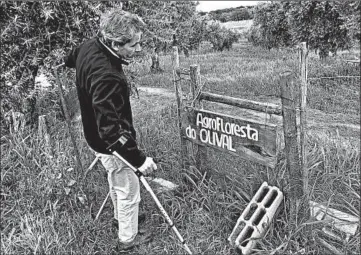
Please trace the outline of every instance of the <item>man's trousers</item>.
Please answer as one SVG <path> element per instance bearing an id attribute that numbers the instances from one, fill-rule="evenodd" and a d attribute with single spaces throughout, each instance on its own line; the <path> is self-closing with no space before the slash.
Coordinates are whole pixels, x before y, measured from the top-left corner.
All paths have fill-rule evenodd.
<path id="1" fill-rule="evenodd" d="M 140 186 L 138 177 L 135 175 L 134 171 L 127 166 L 119 159 L 112 155 L 108 155 L 99 153 L 96 153 L 96 156 L 100 157 L 102 164 L 107 171 L 111 199 L 114 207 L 114 217 L 118 222 L 119 229 L 118 230 L 118 234 L 120 242 L 127 243 L 133 241 L 138 232 L 138 219 L 140 196 Z"/>

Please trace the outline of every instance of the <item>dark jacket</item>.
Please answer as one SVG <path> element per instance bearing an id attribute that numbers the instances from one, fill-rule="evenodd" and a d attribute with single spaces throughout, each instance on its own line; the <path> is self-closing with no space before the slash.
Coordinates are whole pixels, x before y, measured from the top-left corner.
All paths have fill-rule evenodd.
<path id="1" fill-rule="evenodd" d="M 65 59 L 65 66 L 76 69 L 76 84 L 78 97 L 80 104 L 83 127 L 86 140 L 88 144 L 94 151 L 105 154 L 111 154 L 109 148 L 114 144 L 118 144 L 118 140 L 124 142 L 117 147 L 116 151 L 130 163 L 136 167 L 140 167 L 144 162 L 146 157 L 138 148 L 136 142 L 136 132 L 133 126 L 132 114 L 129 97 L 129 89 L 127 81 L 122 68 L 122 64 L 128 63 L 112 54 L 96 37 L 85 42 L 78 47 L 69 52 Z"/>

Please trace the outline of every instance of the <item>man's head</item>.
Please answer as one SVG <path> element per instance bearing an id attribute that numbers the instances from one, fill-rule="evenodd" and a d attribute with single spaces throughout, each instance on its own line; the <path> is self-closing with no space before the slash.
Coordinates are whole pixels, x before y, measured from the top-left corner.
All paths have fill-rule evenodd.
<path id="1" fill-rule="evenodd" d="M 128 59 L 132 57 L 137 52 L 141 51 L 140 41 L 145 24 L 140 17 L 134 14 L 124 11 L 120 9 L 115 9 L 105 14 L 101 17 L 99 34 L 103 38 L 104 42 L 110 46 L 117 54 L 123 58 Z"/>

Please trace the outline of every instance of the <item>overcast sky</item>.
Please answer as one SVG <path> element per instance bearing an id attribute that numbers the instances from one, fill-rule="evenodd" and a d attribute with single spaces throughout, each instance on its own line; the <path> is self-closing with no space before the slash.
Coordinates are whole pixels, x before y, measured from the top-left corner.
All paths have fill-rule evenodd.
<path id="1" fill-rule="evenodd" d="M 208 12 L 213 10 L 229 8 L 237 7 L 242 6 L 256 5 L 256 4 L 261 1 L 199 1 L 199 5 L 197 6 L 197 10 L 200 11 Z"/>

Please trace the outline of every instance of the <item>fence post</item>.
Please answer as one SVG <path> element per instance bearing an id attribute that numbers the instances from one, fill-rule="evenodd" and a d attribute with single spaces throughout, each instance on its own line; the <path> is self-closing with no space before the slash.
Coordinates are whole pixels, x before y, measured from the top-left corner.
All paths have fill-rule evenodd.
<path id="1" fill-rule="evenodd" d="M 66 120 L 67 125 L 71 140 L 73 144 L 76 160 L 74 163 L 79 167 L 83 174 L 83 167 L 80 159 L 80 155 L 78 150 L 77 148 L 75 136 L 72 129 L 71 119 L 69 113 L 64 96 L 64 94 L 61 82 L 58 75 L 57 71 L 55 69 L 55 77 L 58 84 L 59 93 L 62 106 Z"/>
<path id="2" fill-rule="evenodd" d="M 298 220 L 302 218 L 301 203 L 303 196 L 303 176 L 300 161 L 298 137 L 296 119 L 296 109 L 298 97 L 296 81 L 290 70 L 280 74 L 282 107 L 283 123 L 285 144 L 285 148 L 287 167 L 286 165 L 289 175 L 289 183 L 290 191 L 289 189 L 290 213 L 290 221 L 291 225 L 297 225 Z"/>
<path id="3" fill-rule="evenodd" d="M 181 114 L 183 109 L 182 94 L 182 92 L 180 84 L 180 77 L 177 73 L 177 69 L 179 68 L 179 58 L 178 49 L 177 45 L 172 47 L 173 51 L 172 56 L 173 76 L 173 80 L 175 91 L 177 104 L 177 108 L 178 126 L 180 136 L 181 148 L 181 157 L 182 167 L 185 168 L 185 160 L 187 156 L 187 150 L 185 140 L 182 135 L 182 118 Z"/>
<path id="4" fill-rule="evenodd" d="M 10 125 L 10 132 L 12 129 L 14 133 L 16 133 L 20 131 L 23 131 L 25 127 L 26 119 L 24 114 L 23 113 L 11 111 L 12 116 L 11 114 L 12 122 L 13 126 L 11 127 Z"/>
<path id="5" fill-rule="evenodd" d="M 301 84 L 300 93 L 301 98 L 300 103 L 300 136 L 301 164 L 303 175 L 304 186 L 303 188 L 305 194 L 308 194 L 308 172 L 306 162 L 306 152 L 305 154 L 306 146 L 306 125 L 307 127 L 306 119 L 307 113 L 306 109 L 307 89 L 307 81 L 308 65 L 308 61 L 307 56 L 308 58 L 307 45 L 305 41 L 300 44 L 299 51 L 300 73 L 300 81 L 301 79 L 300 86 Z"/>
<path id="6" fill-rule="evenodd" d="M 51 155 L 51 147 L 50 136 L 48 132 L 48 129 L 46 121 L 46 115 L 42 115 L 38 117 L 38 138 L 44 141 L 45 141 L 44 147 L 45 146 L 44 150 L 49 154 Z"/>
<path id="7" fill-rule="evenodd" d="M 191 80 L 190 85 L 190 89 L 192 97 L 192 107 L 194 107 L 196 102 L 196 101 L 200 102 L 196 99 L 200 89 L 201 89 L 200 84 L 200 70 L 198 66 L 199 65 L 191 65 L 190 68 L 190 78 Z M 196 151 L 195 157 L 196 161 L 196 165 L 197 169 L 201 170 L 204 169 L 205 165 L 207 161 L 207 151 L 205 146 L 197 145 L 198 144 L 193 144 L 193 153 L 195 149 Z"/>

